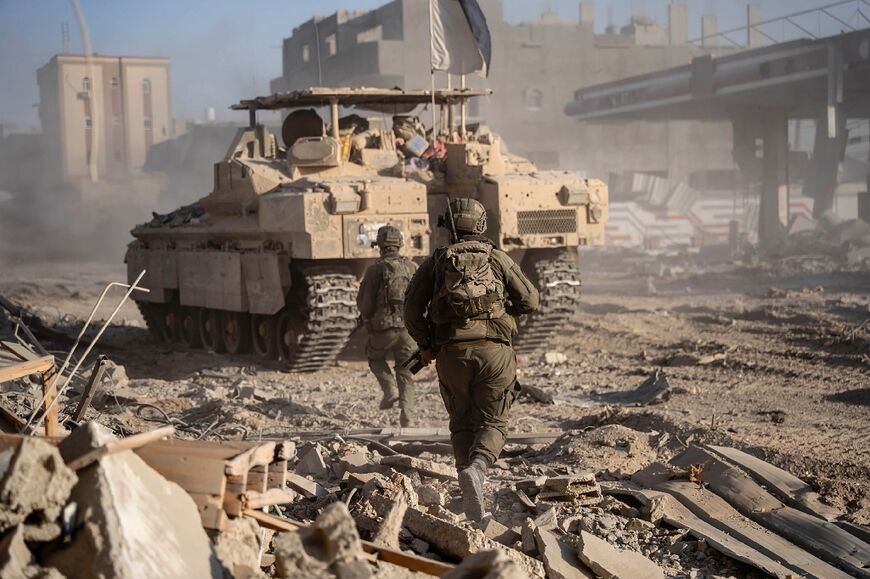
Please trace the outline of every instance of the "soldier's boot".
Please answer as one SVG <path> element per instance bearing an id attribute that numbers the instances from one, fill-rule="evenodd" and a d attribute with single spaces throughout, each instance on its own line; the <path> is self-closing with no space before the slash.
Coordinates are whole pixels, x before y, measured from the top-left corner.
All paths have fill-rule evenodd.
<path id="1" fill-rule="evenodd" d="M 400 425 L 403 427 L 410 427 L 414 422 L 413 413 L 406 409 L 407 408 L 402 408 L 400 416 Z"/>
<path id="2" fill-rule="evenodd" d="M 387 410 L 392 408 L 399 400 L 399 394 L 397 389 L 394 385 L 390 388 L 384 388 L 383 395 L 379 405 L 380 410 Z"/>
<path id="3" fill-rule="evenodd" d="M 485 460 L 479 457 L 475 457 L 469 466 L 460 471 L 458 476 L 464 510 L 468 519 L 475 522 L 480 522 L 483 518 L 485 513 L 484 498 L 484 491 L 485 473 L 488 466 Z"/>

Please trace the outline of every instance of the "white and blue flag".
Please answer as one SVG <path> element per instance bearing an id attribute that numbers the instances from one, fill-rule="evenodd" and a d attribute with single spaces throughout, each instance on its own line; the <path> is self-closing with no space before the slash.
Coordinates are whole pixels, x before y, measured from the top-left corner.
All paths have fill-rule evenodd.
<path id="1" fill-rule="evenodd" d="M 476 0 L 430 0 L 432 70 L 444 71 L 453 74 L 466 74 L 475 72 L 484 77 L 488 76 L 492 49 L 490 32 L 484 14 Z"/>

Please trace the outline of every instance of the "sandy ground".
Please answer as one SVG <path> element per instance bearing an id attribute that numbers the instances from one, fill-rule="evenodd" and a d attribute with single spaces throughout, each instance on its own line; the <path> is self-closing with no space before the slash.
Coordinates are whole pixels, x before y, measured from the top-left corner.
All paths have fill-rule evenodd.
<path id="1" fill-rule="evenodd" d="M 549 366 L 537 357 L 521 360 L 520 380 L 558 395 L 563 403 L 548 406 L 523 395 L 512 412 L 515 431 L 580 430 L 608 424 L 620 424 L 657 436 L 669 432 L 668 452 L 674 453 L 690 442 L 719 442 L 745 449 L 806 479 L 830 502 L 861 523 L 870 523 L 870 327 L 870 272 L 829 270 L 817 267 L 779 269 L 738 267 L 657 269 L 648 276 L 649 264 L 614 267 L 612 258 L 593 256 L 584 268 L 585 296 L 582 309 L 553 348 L 567 355 L 566 363 Z M 243 436 L 287 436 L 301 430 L 398 426 L 398 411 L 377 411 L 379 392 L 362 356 L 363 336 L 357 335 L 337 366 L 307 375 L 290 375 L 251 356 L 223 357 L 197 350 L 169 349 L 156 343 L 147 333 L 135 307 L 127 305 L 102 341 L 100 351 L 125 368 L 130 381 L 108 389 L 112 393 L 87 415 L 129 433 L 154 427 L 160 422 L 173 421 L 184 436 L 212 438 Z M 0 280 L 0 293 L 74 333 L 108 280 L 124 281 L 124 266 L 99 264 L 27 265 L 7 265 Z M 599 395 L 634 389 L 656 368 L 662 368 L 672 387 L 667 402 L 643 408 L 609 407 L 589 401 Z M 434 371 L 426 370 L 418 377 L 418 426 L 446 427 L 446 415 L 439 396 Z M 574 453 L 575 467 L 617 474 L 644 466 L 648 458 L 612 464 L 597 462 L 593 452 Z M 109 313 L 121 291 L 115 290 L 101 312 Z M 25 397 L 3 395 L 25 405 Z"/>

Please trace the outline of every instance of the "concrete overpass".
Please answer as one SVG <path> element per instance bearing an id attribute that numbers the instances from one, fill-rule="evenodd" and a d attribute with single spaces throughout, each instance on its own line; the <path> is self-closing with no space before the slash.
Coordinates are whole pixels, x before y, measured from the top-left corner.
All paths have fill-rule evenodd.
<path id="1" fill-rule="evenodd" d="M 837 183 L 837 172 L 846 144 L 846 120 L 852 118 L 870 119 L 870 30 L 860 30 L 822 39 L 793 41 L 716 58 L 701 55 L 687 65 L 576 90 L 575 100 L 566 107 L 567 114 L 586 122 L 682 119 L 732 121 L 734 137 L 734 158 L 748 182 L 760 182 L 762 186 L 759 221 L 759 237 L 762 242 L 774 239 L 788 223 L 788 119 L 813 119 L 817 121 L 812 170 L 804 186 L 805 193 L 813 197 L 817 216 L 832 207 Z"/>

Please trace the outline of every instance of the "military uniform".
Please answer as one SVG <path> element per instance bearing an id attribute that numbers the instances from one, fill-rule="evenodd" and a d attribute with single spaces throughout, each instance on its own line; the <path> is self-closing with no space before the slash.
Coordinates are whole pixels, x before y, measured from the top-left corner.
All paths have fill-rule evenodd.
<path id="1" fill-rule="evenodd" d="M 418 267 L 411 260 L 400 255 L 398 246 L 381 247 L 382 257 L 367 269 L 360 286 L 357 298 L 357 305 L 368 332 L 366 351 L 370 369 L 377 379 L 383 391 L 381 409 L 389 409 L 398 401 L 401 409 L 401 424 L 406 427 L 412 422 L 416 400 L 413 375 L 401 365 L 415 353 L 416 345 L 404 327 L 402 307 L 388 302 L 386 287 L 389 277 L 395 272 L 409 280 Z M 395 360 L 395 376 L 386 360 L 391 356 Z"/>
<path id="2" fill-rule="evenodd" d="M 507 434 L 509 411 L 519 392 L 516 376 L 516 357 L 511 344 L 518 331 L 515 316 L 532 312 L 539 306 L 539 293 L 513 260 L 481 235 L 485 229 L 485 210 L 476 200 L 458 199 L 451 202 L 450 218 L 459 237 L 456 244 L 439 250 L 422 264 L 408 286 L 404 307 L 405 326 L 422 351 L 437 352 L 435 360 L 442 398 L 449 415 L 451 439 L 462 492 L 469 518 L 480 520 L 483 515 L 483 487 L 485 470 L 500 456 Z M 453 323 L 439 323 L 439 292 L 444 283 L 439 264 L 451 248 L 473 246 L 478 248 L 488 243 L 488 278 L 496 288 L 493 308 L 499 310 L 489 315 L 479 315 Z M 492 291 L 487 290 L 489 294 L 472 298 L 476 305 L 485 304 Z"/>

